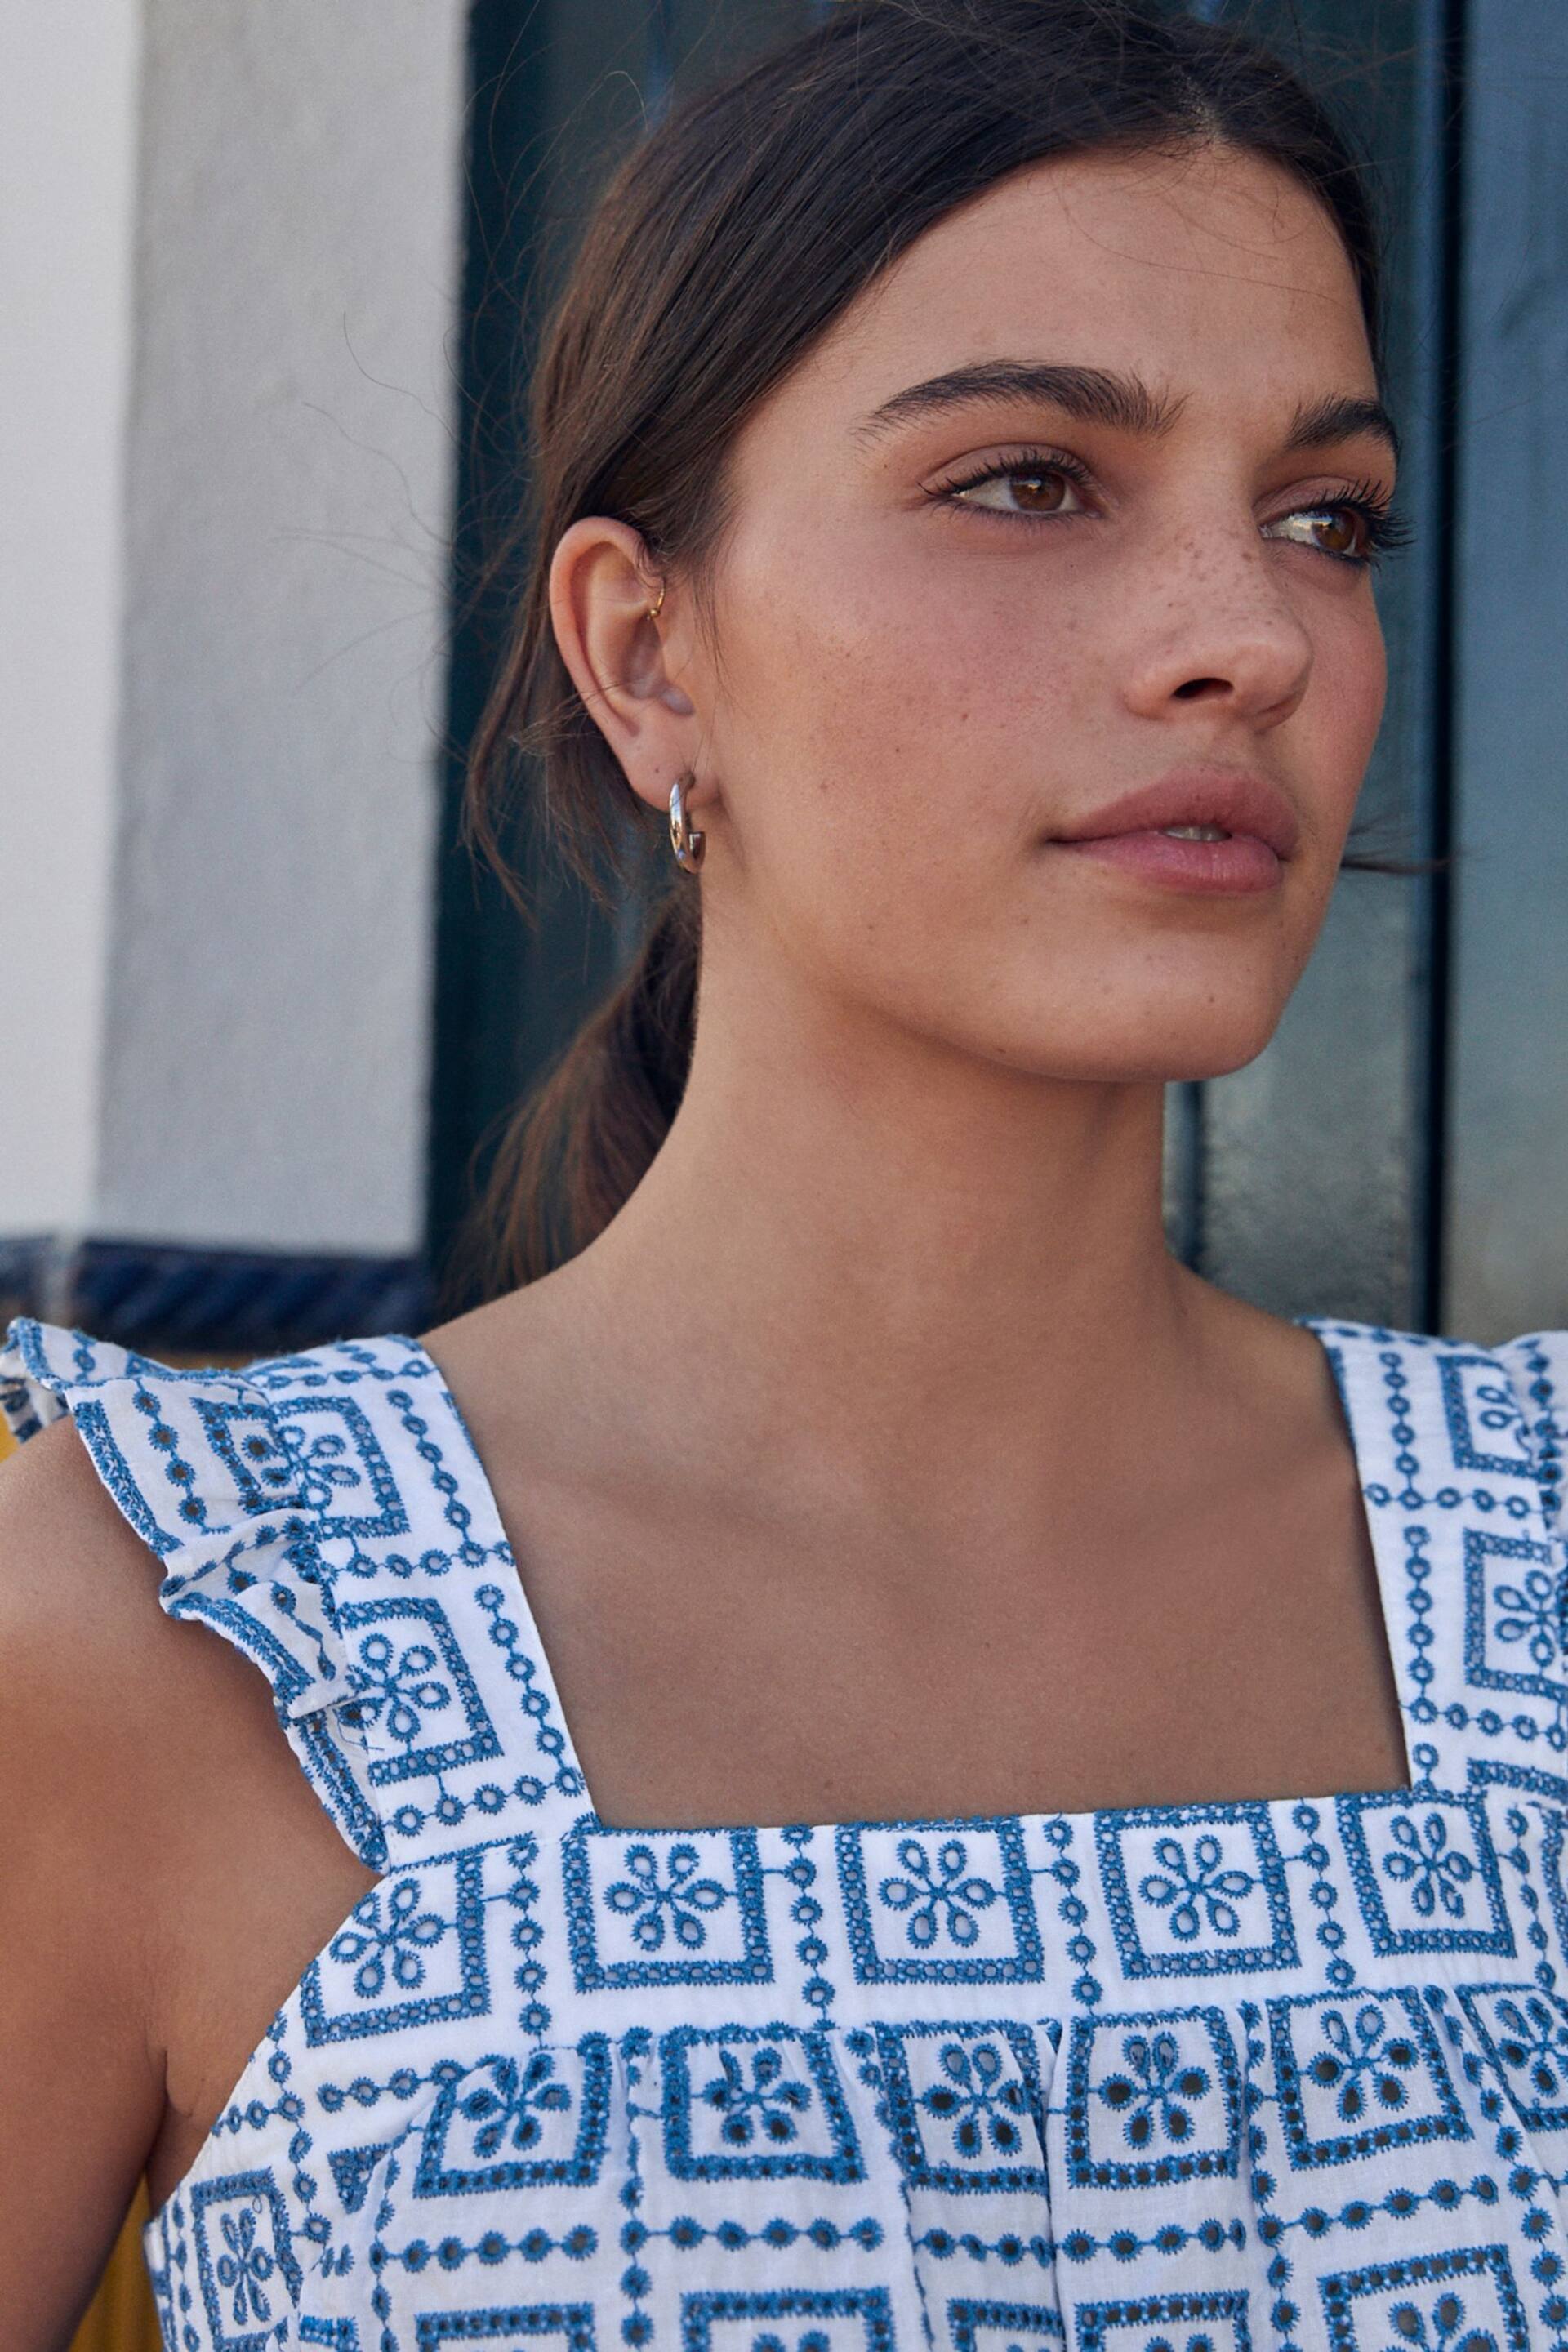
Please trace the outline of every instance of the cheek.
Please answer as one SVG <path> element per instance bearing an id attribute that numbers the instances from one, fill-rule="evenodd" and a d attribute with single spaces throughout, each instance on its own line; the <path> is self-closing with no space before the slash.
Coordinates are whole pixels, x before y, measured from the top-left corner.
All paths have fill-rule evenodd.
<path id="1" fill-rule="evenodd" d="M 864 865 L 860 880 L 869 892 L 883 887 L 872 862 L 931 877 L 934 858 L 959 859 L 958 835 L 1009 852 L 1043 827 L 1060 788 L 1057 771 L 1063 751 L 1091 727 L 1094 690 L 1088 655 L 1095 629 L 1079 593 L 1023 603 L 1016 588 L 978 587 L 949 572 L 941 583 L 895 576 L 820 612 L 771 659 L 770 704 L 781 721 L 769 758 L 792 779 L 786 800 L 809 805 L 823 840 Z M 773 808 L 757 812 L 772 826 Z"/>
<path id="2" fill-rule="evenodd" d="M 1342 840 L 1352 823 L 1359 793 L 1383 718 L 1387 685 L 1386 652 L 1375 614 L 1369 614 L 1319 644 L 1313 692 L 1304 718 L 1310 745 L 1310 767 L 1323 834 Z"/>

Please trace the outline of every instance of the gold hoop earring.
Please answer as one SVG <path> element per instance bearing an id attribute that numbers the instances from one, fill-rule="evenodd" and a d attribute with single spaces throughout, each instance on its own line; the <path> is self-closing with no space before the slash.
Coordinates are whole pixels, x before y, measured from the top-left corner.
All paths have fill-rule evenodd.
<path id="1" fill-rule="evenodd" d="M 669 824 L 671 846 L 678 863 L 688 872 L 696 872 L 701 865 L 705 844 L 705 833 L 691 826 L 682 800 L 681 782 L 692 778 L 692 772 L 688 770 L 686 779 L 678 779 L 671 788 L 669 799 Z"/>
<path id="2" fill-rule="evenodd" d="M 648 608 L 647 617 L 653 619 L 657 617 L 664 601 L 665 592 L 665 586 L 661 585 L 658 600 L 654 605 Z"/>

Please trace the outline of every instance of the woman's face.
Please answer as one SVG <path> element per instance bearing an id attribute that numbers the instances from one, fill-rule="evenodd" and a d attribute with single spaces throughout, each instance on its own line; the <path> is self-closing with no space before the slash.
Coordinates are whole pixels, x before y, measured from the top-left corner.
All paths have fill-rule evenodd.
<path id="1" fill-rule="evenodd" d="M 752 945 L 805 988 L 969 1052 L 1042 1075 L 1094 1079 L 1196 1077 L 1238 1066 L 1268 1042 L 1318 933 L 1383 708 L 1386 668 L 1359 499 L 1385 503 L 1394 471 L 1352 269 L 1330 218 L 1290 175 L 1230 148 L 1192 147 L 1173 157 L 1091 155 L 1028 167 L 922 236 L 748 421 L 733 451 L 736 505 L 717 581 L 721 677 L 696 647 L 675 674 L 695 708 L 680 749 L 696 771 L 693 817 L 709 830 L 703 920 L 719 967 Z M 1048 371 L 1038 384 L 953 400 L 909 390 L 962 370 L 996 380 L 1010 371 Z M 1229 838 L 1173 838 L 1171 825 Z"/>

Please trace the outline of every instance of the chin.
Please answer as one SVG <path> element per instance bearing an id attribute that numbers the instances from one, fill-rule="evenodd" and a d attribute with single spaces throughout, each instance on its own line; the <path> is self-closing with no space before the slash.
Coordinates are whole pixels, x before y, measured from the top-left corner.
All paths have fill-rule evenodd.
<path id="1" fill-rule="evenodd" d="M 1101 1084 L 1195 1082 L 1225 1076 L 1254 1061 L 1270 1041 L 1278 1025 L 1279 1013 L 1271 1007 L 1267 1016 L 1216 1019 L 1213 1004 L 1195 1009 L 1188 1019 L 1172 1019 L 1172 1007 L 1162 1007 L 1162 1018 L 1130 1024 L 1120 1034 L 1087 1031 L 1078 1042 L 1081 1049 L 1064 1057 L 1065 1024 L 1037 1044 L 1037 1050 L 1026 1057 L 1040 1076 Z"/>

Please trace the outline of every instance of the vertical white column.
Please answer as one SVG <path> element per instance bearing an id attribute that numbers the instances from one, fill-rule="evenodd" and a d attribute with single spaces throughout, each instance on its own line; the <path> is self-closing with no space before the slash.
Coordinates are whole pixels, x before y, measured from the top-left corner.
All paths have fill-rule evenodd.
<path id="1" fill-rule="evenodd" d="M 0 12 L 0 290 L 6 327 L 0 338 L 0 1234 L 68 1234 L 90 1223 L 95 1199 L 123 630 L 126 425 L 133 363 L 133 294 L 142 0 L 86 0 L 69 13 L 18 5 Z"/>
<path id="2" fill-rule="evenodd" d="M 417 1248 L 423 1226 L 437 782 L 457 408 L 464 19 L 462 0 L 149 0 L 139 309 L 142 350 L 130 436 L 123 808 L 105 1065 L 100 1231 L 194 1244 L 398 1255 Z"/>
<path id="3" fill-rule="evenodd" d="M 0 1234 L 394 1257 L 416 1253 L 423 1234 L 438 760 L 458 395 L 465 0 L 94 0 L 82 11 L 12 7 L 0 28 Z"/>

